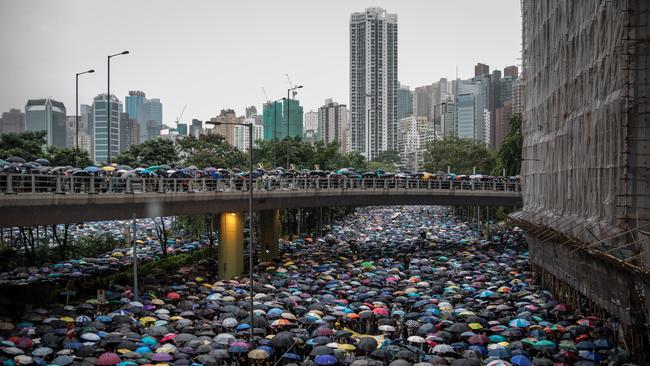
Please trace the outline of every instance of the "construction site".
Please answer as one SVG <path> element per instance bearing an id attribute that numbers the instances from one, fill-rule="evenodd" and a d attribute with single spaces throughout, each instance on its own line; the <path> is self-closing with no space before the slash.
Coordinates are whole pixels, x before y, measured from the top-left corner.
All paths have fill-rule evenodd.
<path id="1" fill-rule="evenodd" d="M 531 261 L 537 280 L 559 297 L 577 307 L 582 306 L 616 320 L 611 324 L 622 344 L 641 361 L 650 361 L 649 333 L 650 305 L 650 190 L 648 171 L 650 165 L 649 90 L 648 78 L 650 47 L 650 2 L 646 0 L 607 1 L 602 0 L 521 1 L 524 93 L 522 171 L 524 209 L 511 217 L 526 229 Z"/>

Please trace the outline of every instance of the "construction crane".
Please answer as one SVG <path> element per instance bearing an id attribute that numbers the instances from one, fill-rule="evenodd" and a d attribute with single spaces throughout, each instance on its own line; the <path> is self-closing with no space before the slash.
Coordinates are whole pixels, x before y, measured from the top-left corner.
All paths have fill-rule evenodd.
<path id="1" fill-rule="evenodd" d="M 295 84 L 294 86 L 290 78 L 288 73 L 286 74 L 285 74 L 289 84 L 290 88 L 295 90 L 292 91 L 293 98 L 294 100 L 297 94 L 297 90 L 295 88 Z"/>
<path id="2" fill-rule="evenodd" d="M 184 105 L 184 106 L 181 112 L 177 117 L 175 122 L 176 122 L 177 126 L 179 122 L 183 115 L 185 110 L 186 110 L 187 105 Z"/>
<path id="3" fill-rule="evenodd" d="M 268 95 L 264 87 L 262 87 L 262 90 L 264 94 L 265 98 L 265 100 L 268 102 L 266 103 L 270 103 L 271 100 L 270 99 L 268 96 Z"/>

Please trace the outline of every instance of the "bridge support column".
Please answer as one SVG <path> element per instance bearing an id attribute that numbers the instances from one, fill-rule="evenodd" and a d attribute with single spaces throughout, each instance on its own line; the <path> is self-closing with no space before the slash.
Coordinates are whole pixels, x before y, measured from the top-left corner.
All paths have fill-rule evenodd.
<path id="1" fill-rule="evenodd" d="M 280 235 L 281 228 L 280 217 L 280 209 L 273 209 L 271 210 L 264 210 L 260 211 L 260 227 L 259 234 L 260 252 L 259 257 L 262 262 L 270 261 L 278 256 L 278 242 Z"/>
<path id="2" fill-rule="evenodd" d="M 244 269 L 243 244 L 243 231 L 244 217 L 242 212 L 227 212 L 219 214 L 219 233 L 218 262 L 219 276 L 221 279 L 228 280 L 241 275 Z"/>

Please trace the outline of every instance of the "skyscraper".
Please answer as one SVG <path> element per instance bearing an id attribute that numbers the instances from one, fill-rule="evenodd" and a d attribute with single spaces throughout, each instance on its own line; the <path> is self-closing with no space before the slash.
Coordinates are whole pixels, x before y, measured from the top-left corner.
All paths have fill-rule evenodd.
<path id="1" fill-rule="evenodd" d="M 414 94 L 408 85 L 400 85 L 397 91 L 397 120 L 413 115 Z"/>
<path id="2" fill-rule="evenodd" d="M 347 149 L 349 124 L 348 121 L 348 110 L 346 105 L 333 102 L 332 99 L 325 99 L 325 105 L 321 106 L 318 111 L 318 128 L 320 139 L 327 143 L 335 142 L 339 144 L 341 153 Z"/>
<path id="3" fill-rule="evenodd" d="M 367 8 L 364 12 L 352 13 L 350 19 L 350 107 L 351 111 L 350 132 L 350 144 L 352 150 L 361 152 L 368 160 L 372 160 L 380 151 L 396 149 L 397 121 L 398 56 L 397 33 L 397 15 L 388 13 L 381 7 Z"/>
<path id="4" fill-rule="evenodd" d="M 20 133 L 25 131 L 25 114 L 19 109 L 13 108 L 8 112 L 4 112 L 0 120 L 0 134 L 13 133 Z"/>
<path id="5" fill-rule="evenodd" d="M 25 106 L 26 126 L 26 131 L 46 131 L 47 135 L 47 146 L 54 145 L 64 147 L 67 145 L 66 109 L 64 104 L 55 100 L 49 98 L 47 99 L 41 99 L 29 100 Z"/>
<path id="6" fill-rule="evenodd" d="M 189 128 L 189 135 L 195 138 L 198 138 L 202 131 L 203 125 L 202 121 L 197 119 L 192 119 L 192 122 Z"/>
<path id="7" fill-rule="evenodd" d="M 159 99 L 155 98 L 153 99 L 145 99 L 143 103 L 140 106 L 137 119 L 141 127 L 142 136 L 142 140 L 145 141 L 149 139 L 160 137 L 160 131 L 162 128 L 162 122 L 163 118 L 162 105 Z"/>
<path id="8" fill-rule="evenodd" d="M 489 75 L 489 65 L 488 65 L 481 63 L 477 63 L 475 66 L 475 71 L 474 76 L 480 76 Z"/>
<path id="9" fill-rule="evenodd" d="M 303 130 L 305 135 L 309 133 L 317 136 L 319 131 L 319 113 L 312 110 L 308 112 L 304 113 L 304 126 Z"/>
<path id="10" fill-rule="evenodd" d="M 100 94 L 93 99 L 93 144 L 94 148 L 93 153 L 93 160 L 98 163 L 106 163 L 108 159 L 109 145 L 109 126 L 107 94 Z M 111 94 L 110 133 L 110 155 L 111 159 L 118 155 L 120 146 L 119 122 L 122 105 L 118 98 Z"/>
<path id="11" fill-rule="evenodd" d="M 131 118 L 137 121 L 140 121 L 140 109 L 142 105 L 146 100 L 146 96 L 144 92 L 140 91 L 136 91 L 132 90 L 133 91 L 129 91 L 129 95 L 125 97 L 125 105 L 126 113 L 128 113 Z"/>
<path id="12" fill-rule="evenodd" d="M 243 151 L 248 151 L 249 145 L 249 127 L 245 126 L 237 125 L 234 128 L 234 146 L 239 149 Z M 244 119 L 243 123 L 248 124 L 253 124 L 253 147 L 258 147 L 257 143 L 259 140 L 263 140 L 264 132 L 264 126 L 255 124 L 255 119 L 253 114 L 252 116 Z"/>
<path id="13" fill-rule="evenodd" d="M 225 139 L 227 143 L 234 146 L 235 142 L 234 125 L 231 123 L 238 123 L 236 113 L 231 109 L 222 109 L 219 115 L 216 117 L 211 118 L 211 121 L 221 122 L 222 124 L 213 126 L 215 127 L 211 131 L 212 133 L 221 135 Z"/>
<path id="14" fill-rule="evenodd" d="M 250 106 L 245 108 L 245 117 L 248 118 L 252 117 L 256 115 L 257 115 L 257 110 L 255 106 L 253 105 Z"/>
<path id="15" fill-rule="evenodd" d="M 187 136 L 188 134 L 188 127 L 187 123 L 177 123 L 177 130 L 180 136 Z"/>
<path id="16" fill-rule="evenodd" d="M 263 105 L 263 115 L 264 137 L 264 141 L 270 141 L 274 139 L 280 140 L 285 137 L 285 133 L 281 133 L 282 129 L 282 102 L 268 102 Z"/>
<path id="17" fill-rule="evenodd" d="M 122 152 L 128 150 L 132 145 L 140 144 L 140 128 L 139 124 L 135 119 L 131 118 L 128 113 L 120 113 L 120 132 L 120 147 L 119 151 Z"/>
<path id="18" fill-rule="evenodd" d="M 283 138 L 290 137 L 294 138 L 303 136 L 303 108 L 297 99 L 289 99 L 283 101 L 283 119 L 282 127 L 285 134 L 280 134 L 279 138 Z"/>
<path id="19" fill-rule="evenodd" d="M 458 95 L 456 104 L 457 112 L 457 120 L 456 133 L 458 137 L 462 138 L 475 139 L 476 110 L 476 95 L 471 93 Z"/>

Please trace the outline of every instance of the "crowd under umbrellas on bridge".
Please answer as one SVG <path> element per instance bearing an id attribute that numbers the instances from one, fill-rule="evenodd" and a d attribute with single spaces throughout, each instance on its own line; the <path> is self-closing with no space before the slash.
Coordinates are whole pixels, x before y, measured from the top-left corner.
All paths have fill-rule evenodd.
<path id="1" fill-rule="evenodd" d="M 519 230 L 498 230 L 487 240 L 444 208 L 430 207 L 361 208 L 333 226 L 327 236 L 304 236 L 282 243 L 279 259 L 258 264 L 252 320 L 249 315 L 247 277 L 224 281 L 213 277 L 200 266 L 186 267 L 163 278 L 150 278 L 143 284 L 140 298 L 135 302 L 129 289 L 115 284 L 106 291 L 106 302 L 98 306 L 96 298 L 66 306 L 55 304 L 34 309 L 17 319 L 2 318 L 0 325 L 0 359 L 4 364 L 163 365 L 468 365 L 595 365 L 610 361 L 621 365 L 627 357 L 614 343 L 608 320 L 590 316 L 559 302 L 532 282 L 526 247 Z"/>
<path id="2" fill-rule="evenodd" d="M 127 165 L 112 164 L 103 166 L 74 167 L 70 166 L 53 166 L 45 159 L 38 159 L 32 162 L 27 162 L 19 157 L 9 157 L 5 160 L 0 160 L 0 192 L 9 193 L 85 193 L 149 191 L 184 191 L 236 189 L 245 189 L 245 183 L 249 178 L 249 172 L 238 169 L 231 169 L 160 164 L 162 165 L 132 167 Z M 382 170 L 366 171 L 357 171 L 349 166 L 330 171 L 315 169 L 311 170 L 279 167 L 270 169 L 259 167 L 251 172 L 257 189 L 268 189 L 283 188 L 281 181 L 288 182 L 293 181 L 293 187 L 314 188 L 428 188 L 451 189 L 483 189 L 520 191 L 519 177 L 493 176 L 481 174 L 465 175 L 439 171 L 435 173 L 402 171 L 398 172 L 387 172 Z"/>

